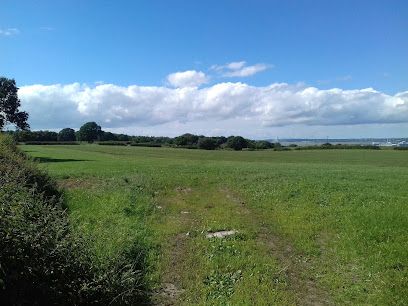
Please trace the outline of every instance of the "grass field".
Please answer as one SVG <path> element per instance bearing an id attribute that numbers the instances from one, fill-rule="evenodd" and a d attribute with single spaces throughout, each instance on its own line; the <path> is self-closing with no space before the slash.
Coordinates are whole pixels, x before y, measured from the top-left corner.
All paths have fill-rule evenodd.
<path id="1" fill-rule="evenodd" d="M 146 282 L 152 290 L 152 303 L 218 305 L 330 305 L 334 304 L 383 305 L 408 305 L 408 152 L 388 150 L 375 151 L 363 150 L 291 151 L 286 152 L 262 151 L 247 152 L 186 150 L 178 149 L 81 145 L 77 146 L 20 146 L 24 151 L 38 159 L 41 167 L 47 170 L 65 188 L 68 208 L 76 229 L 84 231 L 93 241 L 95 256 L 102 263 L 126 248 L 142 259 Z M 206 233 L 218 230 L 235 230 L 239 232 L 227 238 L 206 238 Z"/>

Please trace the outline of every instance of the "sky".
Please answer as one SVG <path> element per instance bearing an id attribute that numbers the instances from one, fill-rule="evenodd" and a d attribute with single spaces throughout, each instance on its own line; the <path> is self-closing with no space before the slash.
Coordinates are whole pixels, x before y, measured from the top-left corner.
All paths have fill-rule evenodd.
<path id="1" fill-rule="evenodd" d="M 188 132 L 206 135 L 241 135 L 252 138 L 327 138 L 408 137 L 408 1 L 323 0 L 307 1 L 217 0 L 195 1 L 184 0 L 94 1 L 41 1 L 0 0 L 0 75 L 16 80 L 23 109 L 30 113 L 29 122 L 33 130 L 44 129 L 78 128 L 86 121 L 96 121 L 105 130 L 136 135 L 155 135 L 174 136 Z"/>

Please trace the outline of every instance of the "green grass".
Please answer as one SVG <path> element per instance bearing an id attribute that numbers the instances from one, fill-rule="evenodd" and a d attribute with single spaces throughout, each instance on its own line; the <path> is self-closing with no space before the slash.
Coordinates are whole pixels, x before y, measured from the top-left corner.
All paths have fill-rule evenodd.
<path id="1" fill-rule="evenodd" d="M 272 151 L 243 152 L 187 150 L 179 149 L 81 145 L 77 146 L 21 146 L 27 153 L 40 159 L 40 164 L 65 187 L 70 215 L 77 229 L 82 230 L 94 240 L 95 255 L 102 263 L 125 249 L 135 248 L 146 256 L 146 280 L 151 287 L 168 293 L 172 287 L 173 297 L 158 293 L 154 299 L 174 300 L 178 304 L 227 305 L 268 304 L 285 305 L 315 303 L 329 304 L 408 305 L 408 152 L 391 150 L 325 150 L 276 152 Z M 205 238 L 206 232 L 232 228 L 239 233 L 224 240 Z"/>

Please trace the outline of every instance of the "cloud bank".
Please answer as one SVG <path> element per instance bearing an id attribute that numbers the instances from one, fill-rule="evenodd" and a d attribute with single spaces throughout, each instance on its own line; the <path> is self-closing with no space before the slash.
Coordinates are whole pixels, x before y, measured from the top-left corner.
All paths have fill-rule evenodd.
<path id="1" fill-rule="evenodd" d="M 71 84 L 39 85 L 22 86 L 19 91 L 23 109 L 29 112 L 32 128 L 49 128 L 78 127 L 87 121 L 96 121 L 106 128 L 150 127 L 170 123 L 213 122 L 226 122 L 232 120 L 237 123 L 247 121 L 254 122 L 253 130 L 258 129 L 291 125 L 322 126 L 408 123 L 408 91 L 390 95 L 369 88 L 365 89 L 345 90 L 336 88 L 327 90 L 283 83 L 276 83 L 263 87 L 251 86 L 244 83 L 233 83 L 227 82 L 201 88 L 191 85 L 202 82 L 180 82 L 183 78 L 178 76 L 173 79 L 173 85 L 181 87 L 171 88 L 160 86 L 140 86 L 134 85 L 126 87 L 110 84 L 104 84 L 92 86 L 76 83 Z"/>

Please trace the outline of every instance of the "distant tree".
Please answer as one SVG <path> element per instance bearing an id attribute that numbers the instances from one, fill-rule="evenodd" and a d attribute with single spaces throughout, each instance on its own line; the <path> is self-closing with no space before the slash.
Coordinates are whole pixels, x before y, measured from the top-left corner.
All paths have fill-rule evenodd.
<path id="1" fill-rule="evenodd" d="M 18 142 L 22 142 L 31 141 L 35 140 L 33 132 L 32 132 L 28 130 L 22 130 L 20 131 L 16 131 L 14 135 L 14 139 Z"/>
<path id="2" fill-rule="evenodd" d="M 196 145 L 197 145 L 199 137 L 199 136 L 188 133 L 179 136 L 174 139 L 174 143 L 179 146 Z"/>
<path id="3" fill-rule="evenodd" d="M 37 132 L 32 132 L 35 136 L 35 140 L 38 141 L 57 141 L 58 139 L 58 133 L 51 131 L 35 131 Z"/>
<path id="4" fill-rule="evenodd" d="M 247 140 L 240 136 L 231 136 L 233 137 L 229 137 L 227 143 L 227 147 L 236 150 L 242 150 L 242 149 L 247 147 L 248 145 Z"/>
<path id="5" fill-rule="evenodd" d="M 79 140 L 83 141 L 92 142 L 96 140 L 98 140 L 102 133 L 101 127 L 94 122 L 88 122 L 81 126 L 81 127 L 78 133 L 79 139 Z"/>
<path id="6" fill-rule="evenodd" d="M 198 140 L 198 148 L 201 149 L 210 150 L 214 150 L 217 146 L 216 141 L 213 139 L 209 137 L 203 137 Z"/>
<path id="7" fill-rule="evenodd" d="M 271 143 L 268 141 L 262 140 L 264 141 L 260 140 L 262 141 L 256 141 L 255 144 L 255 148 L 258 149 L 269 149 L 273 147 L 272 143 Z"/>
<path id="8" fill-rule="evenodd" d="M 117 135 L 111 132 L 107 132 L 103 131 L 100 136 L 100 140 L 103 141 L 117 141 L 118 139 Z"/>
<path id="9" fill-rule="evenodd" d="M 218 147 L 226 143 L 228 139 L 226 137 L 222 136 L 218 137 L 213 137 L 215 138 L 217 147 Z"/>
<path id="10" fill-rule="evenodd" d="M 71 128 L 63 128 L 58 134 L 58 141 L 75 141 L 76 139 L 75 131 Z"/>
<path id="11" fill-rule="evenodd" d="M 14 79 L 9 79 L 4 77 L 0 77 L 0 130 L 2 130 L 7 123 L 13 124 L 18 128 L 24 130 L 29 129 L 29 125 L 27 122 L 28 117 L 28 113 L 19 111 L 19 107 L 21 106 L 20 101 L 17 94 L 18 90 Z"/>
<path id="12" fill-rule="evenodd" d="M 127 135 L 123 134 L 119 134 L 117 138 L 118 138 L 119 141 L 129 141 L 130 139 L 131 138 Z"/>

